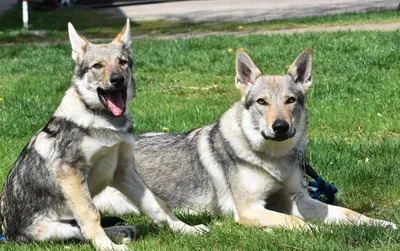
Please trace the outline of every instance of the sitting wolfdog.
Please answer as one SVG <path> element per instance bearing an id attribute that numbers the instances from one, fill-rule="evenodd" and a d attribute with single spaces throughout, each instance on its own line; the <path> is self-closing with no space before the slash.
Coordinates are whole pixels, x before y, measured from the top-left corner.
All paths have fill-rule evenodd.
<path id="1" fill-rule="evenodd" d="M 107 186 L 111 186 L 120 191 L 147 214 L 155 223 L 161 225 L 167 223 L 172 230 L 188 233 L 208 230 L 203 226 L 192 227 L 178 220 L 161 200 L 150 191 L 133 167 L 134 139 L 132 133 L 132 124 L 126 106 L 133 96 L 132 61 L 130 45 L 130 24 L 128 19 L 126 25 L 116 38 L 109 44 L 92 44 L 76 32 L 73 26 L 69 23 L 69 35 L 72 48 L 72 56 L 76 63 L 72 86 L 66 93 L 53 116 L 25 146 L 15 163 L 6 180 L 2 191 L 0 208 L 3 232 L 9 241 L 25 241 L 83 239 L 90 240 L 97 249 L 106 250 L 123 250 L 127 248 L 123 245 L 115 245 L 117 239 L 133 239 L 135 234 L 135 228 L 126 226 L 117 226 L 103 229 L 100 224 L 100 216 L 92 201 L 92 197 L 99 193 Z"/>
<path id="2" fill-rule="evenodd" d="M 310 197 L 307 188 L 307 181 L 301 161 L 306 150 L 306 111 L 305 106 L 306 94 L 311 86 L 311 49 L 305 49 L 291 65 L 286 74 L 282 76 L 272 75 L 263 75 L 252 60 L 242 49 L 236 53 L 236 86 L 240 91 L 242 99 L 225 112 L 217 123 L 179 134 L 146 134 L 135 137 L 138 146 L 135 152 L 135 168 L 150 188 L 172 208 L 188 209 L 197 211 L 202 210 L 217 214 L 233 214 L 236 221 L 241 224 L 268 227 L 282 226 L 291 229 L 307 227 L 306 219 L 321 218 L 328 223 L 342 223 L 380 225 L 396 228 L 395 224 L 367 217 L 348 209 L 323 203 Z M 93 200 L 100 209 L 115 212 L 136 212 L 135 207 L 127 202 L 120 193 L 111 188 L 107 189 Z"/>

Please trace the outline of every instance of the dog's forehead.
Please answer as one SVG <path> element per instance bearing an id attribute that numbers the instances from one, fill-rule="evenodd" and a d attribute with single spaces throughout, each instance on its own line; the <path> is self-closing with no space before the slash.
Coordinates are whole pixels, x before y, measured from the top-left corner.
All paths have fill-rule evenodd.
<path id="1" fill-rule="evenodd" d="M 85 56 L 85 57 L 88 61 L 92 61 L 98 59 L 100 55 L 100 57 L 106 60 L 110 60 L 121 57 L 122 56 L 128 57 L 129 55 L 128 51 L 124 48 L 122 44 L 118 43 L 111 43 L 109 44 L 90 44 L 87 49 Z"/>
<path id="2" fill-rule="evenodd" d="M 262 75 L 255 80 L 254 86 L 258 91 L 273 94 L 275 93 L 280 94 L 291 92 L 296 90 L 296 86 L 293 81 L 291 77 L 287 75 Z"/>

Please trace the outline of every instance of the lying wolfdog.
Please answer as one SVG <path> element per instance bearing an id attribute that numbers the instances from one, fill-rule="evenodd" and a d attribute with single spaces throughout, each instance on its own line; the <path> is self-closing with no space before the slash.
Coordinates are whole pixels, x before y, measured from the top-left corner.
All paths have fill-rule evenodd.
<path id="1" fill-rule="evenodd" d="M 300 162 L 306 150 L 306 111 L 305 106 L 306 94 L 311 86 L 311 50 L 305 49 L 292 64 L 284 76 L 263 75 L 248 55 L 242 50 L 238 51 L 236 57 L 236 86 L 242 94 L 242 99 L 225 112 L 217 123 L 192 130 L 186 133 L 176 134 L 146 134 L 135 137 L 138 147 L 135 151 L 135 168 L 149 187 L 172 208 L 183 208 L 197 211 L 202 210 L 217 214 L 233 214 L 236 221 L 241 224 L 268 227 L 282 226 L 291 229 L 307 226 L 305 219 L 321 218 L 328 223 L 344 223 L 378 225 L 396 228 L 395 224 L 380 220 L 369 218 L 346 208 L 326 204 L 311 198 L 308 192 L 305 171 Z M 97 207 L 114 212 L 123 212 L 136 211 L 134 206 L 130 204 L 115 190 L 108 188 L 94 199 Z"/>
<path id="2" fill-rule="evenodd" d="M 106 250 L 124 250 L 126 246 L 114 244 L 111 240 L 134 238 L 135 228 L 127 226 L 118 226 L 103 229 L 100 224 L 100 216 L 92 201 L 92 197 L 100 192 L 107 186 L 112 186 L 120 191 L 147 214 L 155 223 L 161 225 L 165 223 L 173 230 L 188 233 L 206 230 L 204 226 L 191 227 L 178 220 L 161 200 L 151 192 L 133 168 L 133 159 L 134 139 L 132 133 L 132 123 L 125 105 L 132 99 L 134 86 L 131 69 L 133 63 L 130 46 L 130 24 L 128 19 L 125 27 L 111 43 L 98 45 L 90 43 L 76 32 L 73 26 L 69 24 L 69 35 L 72 48 L 72 56 L 76 63 L 75 72 L 72 82 L 72 87 L 67 91 L 54 115 L 47 123 L 29 142 L 20 154 L 6 180 L 2 191 L 0 208 L 2 221 L 2 229 L 7 239 L 13 241 L 61 240 L 74 238 L 90 240 L 97 249 Z"/>

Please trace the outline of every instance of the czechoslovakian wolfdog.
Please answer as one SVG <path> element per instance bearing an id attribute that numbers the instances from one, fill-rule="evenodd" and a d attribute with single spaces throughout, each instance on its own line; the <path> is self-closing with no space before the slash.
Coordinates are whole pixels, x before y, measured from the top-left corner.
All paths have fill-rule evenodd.
<path id="1" fill-rule="evenodd" d="M 200 211 L 206 211 L 216 214 L 233 214 L 236 222 L 246 225 L 255 225 L 266 228 L 280 226 L 291 229 L 307 227 L 306 219 L 320 218 L 329 223 L 342 223 L 379 225 L 396 228 L 395 224 L 367 217 L 348 209 L 323 203 L 310 197 L 305 180 L 305 172 L 299 162 L 299 155 L 306 151 L 306 111 L 305 106 L 306 94 L 311 86 L 311 49 L 305 49 L 291 65 L 286 74 L 282 76 L 272 75 L 263 75 L 245 51 L 239 50 L 236 56 L 236 87 L 241 91 L 242 99 L 225 112 L 217 123 L 178 134 L 145 134 L 135 137 L 138 146 L 135 151 L 135 168 L 152 191 L 165 201 L 172 208 Z M 108 187 L 104 192 L 93 199 L 99 208 L 113 212 L 122 213 L 138 211 L 120 193 Z"/>
<path id="2" fill-rule="evenodd" d="M 112 242 L 135 238 L 135 228 L 127 226 L 118 226 L 102 229 L 100 222 L 100 216 L 91 199 L 108 185 L 120 191 L 151 218 L 158 225 L 167 224 L 172 230 L 186 233 L 201 232 L 208 229 L 201 225 L 194 227 L 187 225 L 176 218 L 162 201 L 150 191 L 133 167 L 134 140 L 132 132 L 132 123 L 125 105 L 133 98 L 134 84 L 132 77 L 132 67 L 133 63 L 130 46 L 130 24 L 128 19 L 123 29 L 110 44 L 92 44 L 77 33 L 73 26 L 69 23 L 69 36 L 72 47 L 72 56 L 76 63 L 75 71 L 72 81 L 72 87 L 68 89 L 61 103 L 52 117 L 27 144 L 16 161 L 5 182 L 1 196 L 1 208 L 2 229 L 7 239 L 13 241 L 25 241 L 83 239 L 89 240 L 99 250 L 126 250 L 126 245 L 117 245 Z"/>

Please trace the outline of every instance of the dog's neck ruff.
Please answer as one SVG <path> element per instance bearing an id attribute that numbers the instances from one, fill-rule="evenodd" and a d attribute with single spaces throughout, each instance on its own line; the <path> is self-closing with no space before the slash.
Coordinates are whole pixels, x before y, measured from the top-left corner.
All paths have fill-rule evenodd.
<path id="1" fill-rule="evenodd" d="M 126 110 L 122 116 L 118 117 L 113 116 L 110 112 L 101 111 L 100 109 L 92 109 L 85 104 L 81 99 L 81 97 L 74 87 L 71 87 L 66 93 L 61 102 L 54 115 L 58 117 L 63 117 L 75 123 L 80 126 L 87 128 L 107 129 L 115 131 L 128 132 L 132 131 L 132 125 L 129 114 Z"/>
<path id="2" fill-rule="evenodd" d="M 289 147 L 283 151 L 275 153 L 276 152 L 267 152 L 262 149 L 256 152 L 252 143 L 261 144 L 265 141 L 260 132 L 243 125 L 244 118 L 243 117 L 243 106 L 241 102 L 237 102 L 229 110 L 224 113 L 218 123 L 223 137 L 228 142 L 238 158 L 252 166 L 256 166 L 261 168 L 266 171 L 279 182 L 286 181 L 288 174 L 292 173 L 293 165 L 286 165 L 282 168 L 275 165 L 270 164 L 271 158 L 282 158 L 284 161 L 294 159 L 293 147 Z M 250 131 L 250 134 L 245 131 Z M 250 135 L 253 138 L 249 138 Z M 283 142 L 274 142 L 279 143 Z"/>

